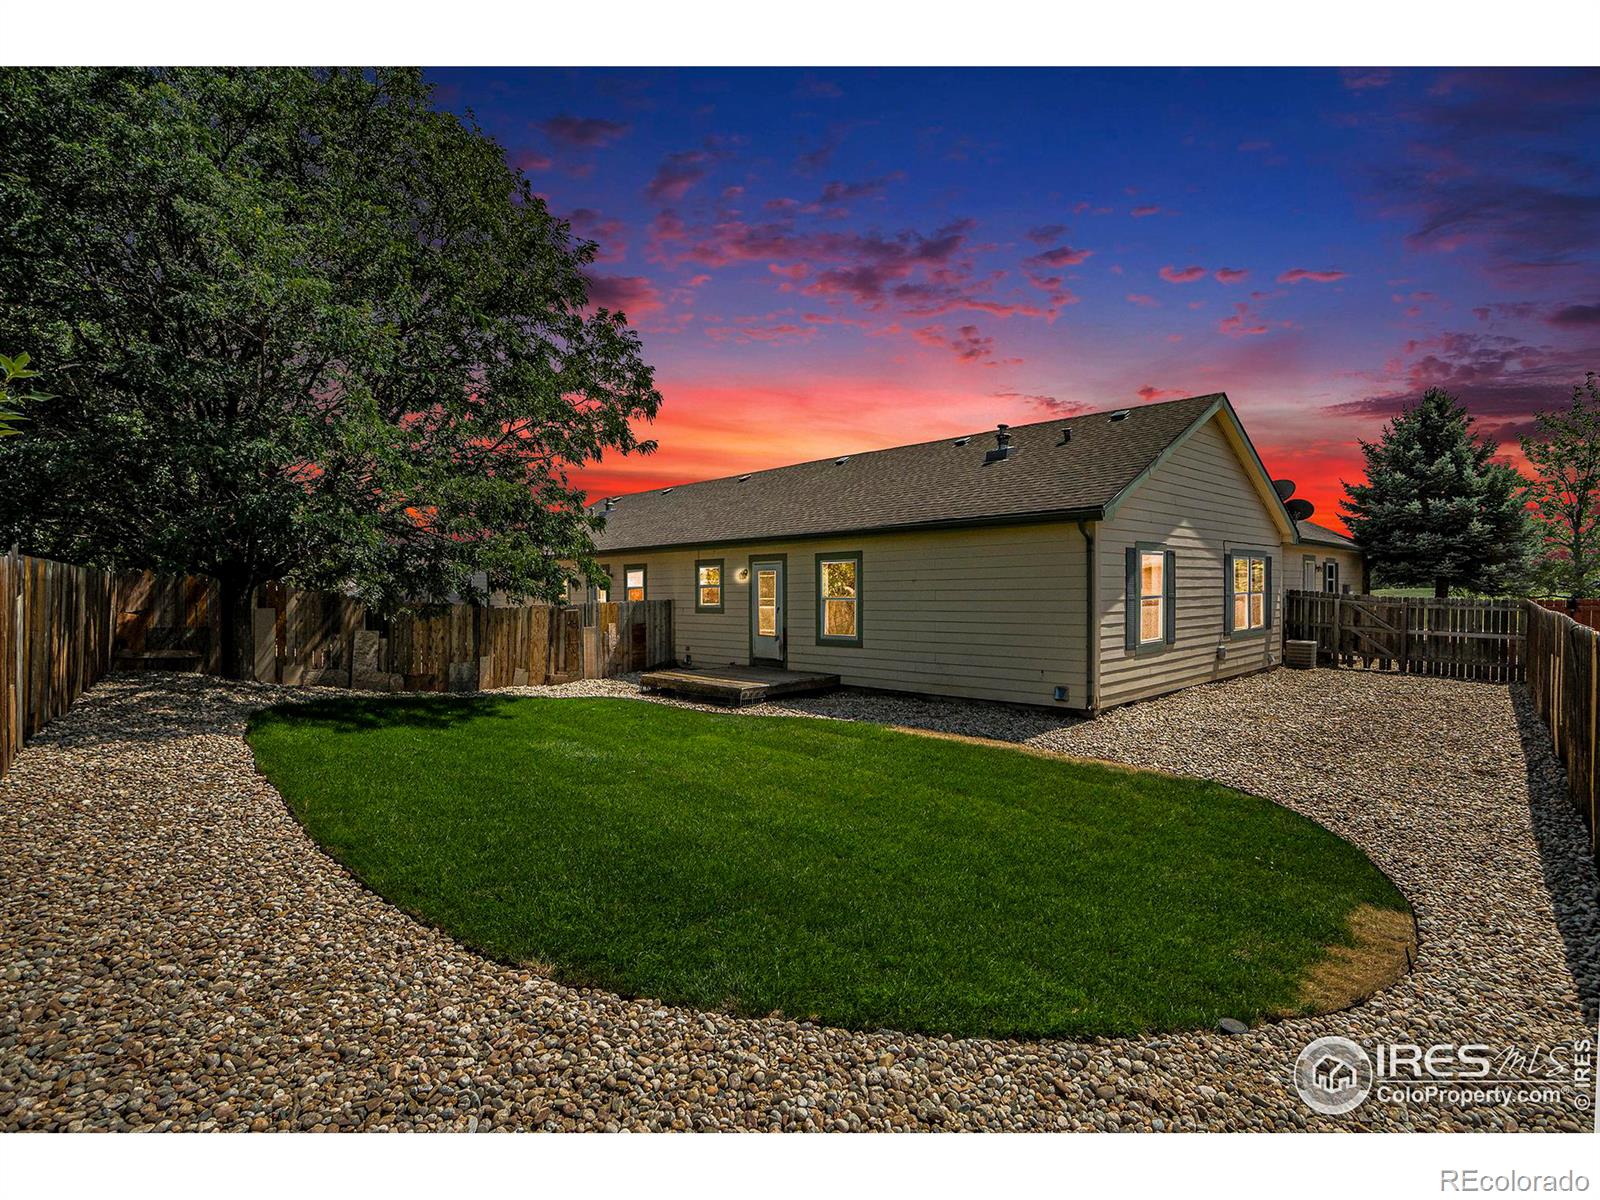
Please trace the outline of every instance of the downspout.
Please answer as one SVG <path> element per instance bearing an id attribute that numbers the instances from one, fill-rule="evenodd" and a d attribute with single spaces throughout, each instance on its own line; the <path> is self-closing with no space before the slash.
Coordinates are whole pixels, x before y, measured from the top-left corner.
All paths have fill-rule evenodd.
<path id="1" fill-rule="evenodd" d="M 1085 542 L 1086 564 L 1086 676 L 1083 708 L 1092 716 L 1097 712 L 1096 686 L 1099 673 L 1099 643 L 1097 617 L 1098 576 L 1096 546 L 1096 540 L 1093 530 L 1094 522 L 1079 519 L 1077 526 Z"/>

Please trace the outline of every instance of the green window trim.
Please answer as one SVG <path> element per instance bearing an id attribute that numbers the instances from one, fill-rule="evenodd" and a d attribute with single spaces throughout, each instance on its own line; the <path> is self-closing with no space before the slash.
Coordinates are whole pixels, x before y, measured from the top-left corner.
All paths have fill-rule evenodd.
<path id="1" fill-rule="evenodd" d="M 1125 550 L 1125 649 L 1138 656 L 1160 653 L 1176 641 L 1176 553 L 1163 543 L 1138 542 Z M 1162 556 L 1162 586 L 1159 592 L 1147 595 L 1142 591 L 1142 565 L 1145 554 L 1158 554 Z M 1154 638 L 1142 638 L 1142 616 L 1145 600 L 1160 600 L 1160 634 Z"/>
<path id="2" fill-rule="evenodd" d="M 1226 551 L 1223 562 L 1224 574 L 1223 602 L 1224 636 L 1230 640 L 1263 638 L 1269 635 L 1274 625 L 1274 580 L 1273 554 L 1269 549 L 1239 546 Z M 1264 560 L 1263 577 L 1263 625 L 1251 628 L 1237 629 L 1234 622 L 1235 602 L 1238 594 L 1235 589 L 1235 560 Z M 1254 594 L 1253 589 L 1248 589 L 1246 595 Z"/>
<path id="3" fill-rule="evenodd" d="M 694 609 L 695 613 L 720 614 L 725 611 L 726 585 L 726 574 L 724 558 L 696 559 L 694 566 Z M 715 584 L 702 583 L 701 571 L 707 568 L 714 568 L 717 572 Z M 702 601 L 705 591 L 712 587 L 716 588 L 718 598 L 716 604 L 704 604 Z"/>
<path id="4" fill-rule="evenodd" d="M 863 643 L 864 619 L 864 593 L 863 556 L 860 551 L 817 553 L 815 557 L 815 571 L 814 594 L 816 605 L 816 644 L 820 646 L 862 647 Z M 852 562 L 854 566 L 854 597 L 848 597 L 854 603 L 854 636 L 829 635 L 825 631 L 825 619 L 828 597 L 824 593 L 824 564 Z M 847 597 L 835 596 L 830 598 L 839 600 Z"/>
<path id="5" fill-rule="evenodd" d="M 640 601 L 649 599 L 648 586 L 648 575 L 647 564 L 642 563 L 624 564 L 622 576 L 622 600 L 626 602 L 633 602 L 630 596 L 629 576 L 631 572 L 638 571 L 640 575 Z"/>

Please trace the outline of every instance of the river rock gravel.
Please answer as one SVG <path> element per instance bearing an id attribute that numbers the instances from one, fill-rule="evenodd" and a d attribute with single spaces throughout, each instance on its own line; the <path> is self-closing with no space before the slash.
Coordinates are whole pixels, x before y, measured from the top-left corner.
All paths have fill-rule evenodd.
<path id="1" fill-rule="evenodd" d="M 1516 1129 L 1593 1130 L 1592 1083 L 1486 1105 L 1371 1098 L 1346 1116 L 1322 1117 L 1303 1104 L 1291 1083 L 1294 1058 L 1311 1039 L 1337 1033 L 1363 1042 L 1474 1042 L 1526 1051 L 1593 1038 L 1600 971 L 1600 917 L 1584 827 L 1564 796 L 1562 772 L 1520 689 L 1350 671 L 1278 672 L 1197 688 L 1080 723 L 996 706 L 846 693 L 745 710 L 879 721 L 1203 776 L 1251 790 L 1310 816 L 1362 847 L 1411 897 L 1419 923 L 1415 973 L 1348 1012 L 1262 1025 L 1236 1035 L 1211 1030 L 1144 1038 L 1035 1043 L 852 1031 L 686 1010 L 558 984 L 536 971 L 493 963 L 396 910 L 359 884 L 309 840 L 255 767 L 241 733 L 254 708 L 309 693 L 179 675 L 111 676 L 28 745 L 0 790 L 0 1130 L 859 1129 L 1124 1130 Z M 632 680 L 609 680 L 527 692 L 639 696 Z"/>

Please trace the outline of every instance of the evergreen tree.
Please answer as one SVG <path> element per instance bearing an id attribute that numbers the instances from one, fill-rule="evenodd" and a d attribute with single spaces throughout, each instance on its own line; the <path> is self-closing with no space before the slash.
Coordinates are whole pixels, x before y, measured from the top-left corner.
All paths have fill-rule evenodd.
<path id="1" fill-rule="evenodd" d="M 1529 490 L 1544 551 L 1538 574 L 1542 588 L 1567 597 L 1573 606 L 1582 597 L 1594 595 L 1600 576 L 1600 384 L 1592 371 L 1583 384 L 1574 388 L 1570 407 L 1564 412 L 1542 412 L 1535 415 L 1536 436 L 1522 438 L 1523 452 L 1534 472 Z"/>
<path id="2" fill-rule="evenodd" d="M 1389 421 L 1377 442 L 1360 442 L 1366 465 L 1366 483 L 1346 483 L 1342 506 L 1351 535 L 1361 546 L 1376 579 L 1391 586 L 1432 586 L 1436 597 L 1448 597 L 1451 588 L 1499 595 L 1522 586 L 1535 539 L 1524 496 L 1525 480 L 1510 464 L 1496 460 L 1496 444 L 1474 433 L 1472 418 L 1448 391 L 1432 387 L 1418 404 Z"/>

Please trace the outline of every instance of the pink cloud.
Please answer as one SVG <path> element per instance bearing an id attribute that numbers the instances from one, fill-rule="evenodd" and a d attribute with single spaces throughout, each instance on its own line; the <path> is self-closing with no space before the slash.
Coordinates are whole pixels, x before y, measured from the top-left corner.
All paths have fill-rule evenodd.
<path id="1" fill-rule="evenodd" d="M 587 148 L 603 148 L 629 133 L 630 125 L 601 118 L 579 117 L 569 114 L 559 114 L 538 124 L 538 128 L 554 141 L 568 146 Z"/>
<path id="2" fill-rule="evenodd" d="M 596 210 L 589 208 L 579 208 L 572 211 L 566 219 L 575 233 L 582 238 L 598 245 L 597 261 L 616 261 L 625 257 L 627 246 L 624 224 L 619 220 L 608 217 Z"/>
<path id="3" fill-rule="evenodd" d="M 1302 281 L 1308 281 L 1320 283 L 1327 283 L 1336 282 L 1347 278 L 1347 273 L 1341 270 L 1310 270 L 1302 268 L 1296 268 L 1285 271 L 1278 278 L 1278 282 L 1292 284 Z"/>
<path id="4" fill-rule="evenodd" d="M 959 327 L 954 336 L 947 335 L 945 328 L 940 325 L 925 326 L 912 331 L 913 338 L 922 344 L 952 351 L 959 362 L 971 365 L 994 366 L 1001 364 L 994 357 L 996 339 L 980 332 L 977 326 L 968 324 Z M 1013 358 L 1004 360 L 1009 366 L 1020 363 L 1020 359 Z"/>
<path id="5" fill-rule="evenodd" d="M 541 172 L 549 170 L 553 165 L 553 161 L 549 156 L 532 150 L 521 152 L 514 157 L 512 161 L 513 166 L 526 172 Z"/>
<path id="6" fill-rule="evenodd" d="M 652 281 L 646 277 L 592 274 L 588 276 L 589 301 L 592 307 L 602 307 L 627 314 L 631 318 L 636 319 L 664 307 L 660 295 Z"/>
<path id="7" fill-rule="evenodd" d="M 1219 282 L 1225 284 L 1232 284 L 1244 281 L 1249 274 L 1247 269 L 1220 268 L 1214 274 L 1214 278 Z"/>
<path id="8" fill-rule="evenodd" d="M 1234 305 L 1235 311 L 1233 315 L 1222 320 L 1218 325 L 1219 332 L 1233 337 L 1265 335 L 1269 330 L 1267 326 L 1261 322 L 1260 318 L 1253 314 L 1246 303 L 1241 302 Z"/>
<path id="9" fill-rule="evenodd" d="M 1131 216 L 1135 218 L 1143 218 L 1158 215 L 1164 211 L 1160 205 L 1144 205 L 1135 207 L 1131 211 Z"/>
<path id="10" fill-rule="evenodd" d="M 1150 295 L 1138 293 L 1130 293 L 1125 298 L 1128 303 L 1144 307 L 1154 307 L 1159 306 L 1159 302 Z"/>
<path id="11" fill-rule="evenodd" d="M 1145 385 L 1137 390 L 1137 394 L 1143 401 L 1148 402 L 1165 399 L 1183 398 L 1186 394 L 1184 391 L 1176 389 L 1162 389 L 1149 385 Z"/>
<path id="12" fill-rule="evenodd" d="M 1159 274 L 1162 279 L 1172 284 L 1182 284 L 1196 281 L 1204 277 L 1207 273 L 1206 268 L 1199 266 L 1191 266 L 1180 269 L 1169 265 L 1161 268 Z"/>
<path id="13" fill-rule="evenodd" d="M 708 174 L 716 158 L 709 150 L 696 149 L 671 153 L 659 166 L 646 188 L 647 198 L 659 202 L 680 201 L 694 185 Z"/>
<path id="14" fill-rule="evenodd" d="M 1025 260 L 1028 264 L 1052 268 L 1079 265 L 1092 255 L 1093 251 L 1063 245 L 1040 253 Z"/>
<path id="15" fill-rule="evenodd" d="M 1237 150 L 1242 153 L 1250 153 L 1261 152 L 1272 148 L 1273 143 L 1266 140 L 1248 140 L 1238 144 Z"/>

